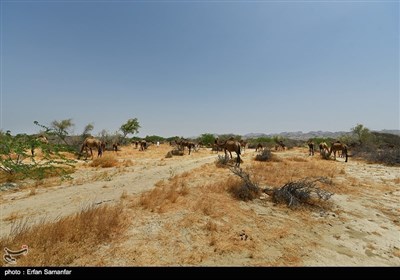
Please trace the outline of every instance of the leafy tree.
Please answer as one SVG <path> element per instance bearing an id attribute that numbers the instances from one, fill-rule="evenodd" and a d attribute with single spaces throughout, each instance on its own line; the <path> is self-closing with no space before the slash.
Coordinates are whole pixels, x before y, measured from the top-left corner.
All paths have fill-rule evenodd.
<path id="1" fill-rule="evenodd" d="M 210 146 L 215 142 L 215 138 L 213 134 L 205 133 L 206 134 L 201 134 L 201 136 L 197 139 L 199 143 L 200 143 L 205 146 Z"/>
<path id="2" fill-rule="evenodd" d="M 139 131 L 140 126 L 138 121 L 137 118 L 133 118 L 135 119 L 129 119 L 125 124 L 121 125 L 120 130 L 122 131 L 123 135 L 123 139 L 125 139 L 128 134 L 132 134 L 140 132 Z"/>
<path id="3" fill-rule="evenodd" d="M 165 141 L 165 138 L 161 137 L 162 136 L 153 135 L 151 136 L 146 136 L 144 139 L 148 142 L 152 142 L 156 143 L 157 142 L 161 142 Z"/>
<path id="4" fill-rule="evenodd" d="M 93 131 L 94 127 L 95 126 L 91 123 L 89 124 L 87 124 L 84 129 L 82 133 L 82 138 L 84 139 L 90 136 L 92 131 Z"/>
<path id="5" fill-rule="evenodd" d="M 361 124 L 357 124 L 355 127 L 351 128 L 352 133 L 356 135 L 357 139 L 361 145 L 365 144 L 371 137 L 372 135 L 369 129 L 365 127 Z"/>
<path id="6" fill-rule="evenodd" d="M 67 168 L 67 166 L 72 167 L 75 161 L 67 159 L 61 152 L 66 151 L 66 146 L 62 145 L 53 145 L 39 141 L 35 136 L 24 134 L 20 134 L 13 136 L 9 133 L 4 133 L 0 132 L 0 172 L 12 175 L 14 179 L 23 179 L 25 178 L 40 179 L 50 176 L 63 176 L 68 174 L 71 169 Z M 42 148 L 42 155 L 41 159 L 37 160 L 31 155 L 31 147 Z"/>
<path id="7" fill-rule="evenodd" d="M 67 120 L 56 121 L 56 120 L 52 122 L 50 128 L 45 126 L 41 124 L 37 121 L 34 121 L 34 124 L 39 126 L 45 129 L 45 133 L 48 134 L 52 134 L 58 136 L 64 143 L 68 145 L 66 138 L 69 135 L 68 130 L 72 128 L 75 125 L 72 123 L 72 119 L 65 119 Z"/>

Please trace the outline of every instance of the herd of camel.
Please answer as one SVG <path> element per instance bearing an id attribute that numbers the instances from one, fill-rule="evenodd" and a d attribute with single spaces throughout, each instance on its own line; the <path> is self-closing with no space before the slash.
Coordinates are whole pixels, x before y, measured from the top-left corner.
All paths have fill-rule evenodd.
<path id="1" fill-rule="evenodd" d="M 237 141 L 232 137 L 227 140 L 221 142 L 217 137 L 215 140 L 213 150 L 224 150 L 226 158 L 229 152 L 230 157 L 232 160 L 232 152 L 235 152 L 237 156 L 236 161 L 236 166 L 240 166 L 241 158 L 240 160 L 241 149 L 245 149 L 247 142 L 243 140 Z M 79 159 L 85 150 L 86 154 L 86 160 L 90 152 L 92 160 L 93 158 L 93 150 L 97 150 L 97 157 L 101 157 L 106 147 L 106 142 L 100 140 L 91 136 L 85 139 L 81 147 L 78 159 Z M 328 159 L 333 152 L 335 161 L 337 153 L 344 157 L 346 163 L 348 160 L 348 148 L 346 144 L 337 141 L 331 144 L 330 149 L 326 142 L 319 143 L 319 150 L 321 155 L 325 155 Z M 176 145 L 182 152 L 187 147 L 190 155 L 192 149 L 194 149 L 198 145 L 194 142 L 188 140 L 182 139 L 175 140 L 171 145 Z M 144 140 L 140 141 L 135 141 L 134 144 L 141 152 L 148 148 L 149 143 Z M 311 140 L 307 142 L 309 149 L 309 155 L 313 157 L 315 149 L 315 143 Z M 45 135 L 41 135 L 36 138 L 36 141 L 46 144 L 50 143 Z M 286 147 L 282 140 L 275 145 L 275 150 L 285 150 Z M 112 143 L 112 145 L 114 152 L 118 150 L 119 143 L 116 141 Z M 264 149 L 265 148 L 260 142 L 256 147 L 256 152 Z M 34 147 L 32 144 L 31 152 L 34 157 Z"/>

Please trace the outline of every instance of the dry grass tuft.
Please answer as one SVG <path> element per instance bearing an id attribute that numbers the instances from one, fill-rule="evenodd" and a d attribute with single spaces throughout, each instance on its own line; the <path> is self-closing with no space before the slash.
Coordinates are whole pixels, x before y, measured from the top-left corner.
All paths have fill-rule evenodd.
<path id="1" fill-rule="evenodd" d="M 118 161 L 114 154 L 108 153 L 101 157 L 97 158 L 94 159 L 90 164 L 91 167 L 98 167 L 107 168 L 114 167 L 118 166 Z"/>
<path id="2" fill-rule="evenodd" d="M 140 204 L 144 209 L 148 209 L 153 212 L 153 211 L 162 212 L 165 205 L 171 203 L 175 203 L 179 197 L 186 196 L 189 192 L 189 188 L 186 182 L 180 179 L 179 180 L 179 176 L 174 176 L 171 180 L 167 182 L 163 181 L 158 182 L 153 190 L 143 193 L 140 198 Z"/>
<path id="3" fill-rule="evenodd" d="M 17 260 L 18 266 L 65 266 L 73 264 L 74 260 L 87 255 L 93 254 L 99 245 L 110 241 L 125 227 L 123 223 L 122 204 L 111 206 L 107 205 L 99 207 L 90 206 L 80 212 L 80 213 L 60 219 L 54 222 L 49 222 L 43 221 L 32 227 L 28 227 L 26 222 L 22 222 L 16 225 L 10 235 L 10 236 L 0 239 L 0 247 L 16 248 L 24 244 L 28 245 L 29 251 L 27 255 Z"/>

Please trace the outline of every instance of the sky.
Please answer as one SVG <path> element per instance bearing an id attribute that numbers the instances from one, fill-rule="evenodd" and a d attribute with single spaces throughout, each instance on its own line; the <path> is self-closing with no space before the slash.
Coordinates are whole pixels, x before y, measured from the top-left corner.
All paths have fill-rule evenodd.
<path id="1" fill-rule="evenodd" d="M 71 119 L 74 124 L 71 134 L 81 134 L 86 125 L 92 124 L 94 136 L 104 130 L 113 135 L 131 118 L 137 118 L 141 127 L 135 136 L 144 137 L 148 135 L 194 137 L 205 133 L 230 134 L 326 131 L 349 131 L 359 123 L 372 130 L 400 129 L 399 21 L 400 1 L 172 1 L 75 1 L 1 0 L 0 5 L 0 71 L 0 130 L 13 133 L 39 133 L 41 128 L 33 121 L 49 126 L 54 121 Z"/>

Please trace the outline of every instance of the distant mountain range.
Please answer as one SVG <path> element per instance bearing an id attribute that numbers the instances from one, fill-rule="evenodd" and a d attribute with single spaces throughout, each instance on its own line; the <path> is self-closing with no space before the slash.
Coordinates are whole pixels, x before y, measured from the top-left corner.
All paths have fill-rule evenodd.
<path id="1" fill-rule="evenodd" d="M 338 138 L 342 136 L 347 134 L 351 134 L 351 132 L 339 131 L 340 132 L 318 131 L 313 131 L 307 132 L 305 133 L 301 131 L 296 131 L 298 132 L 284 132 L 272 134 L 256 133 L 249 133 L 242 136 L 245 138 L 249 138 L 270 137 L 279 136 L 284 138 L 298 140 L 307 140 L 311 138 Z M 384 130 L 378 131 L 374 131 L 372 132 L 387 133 L 392 134 L 400 136 L 400 130 L 388 130 Z"/>

